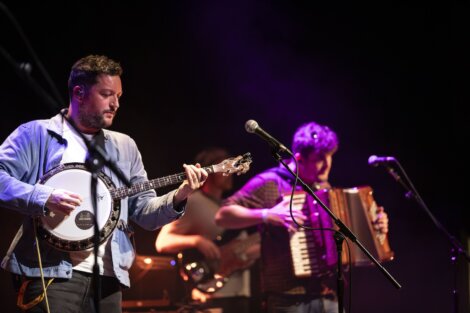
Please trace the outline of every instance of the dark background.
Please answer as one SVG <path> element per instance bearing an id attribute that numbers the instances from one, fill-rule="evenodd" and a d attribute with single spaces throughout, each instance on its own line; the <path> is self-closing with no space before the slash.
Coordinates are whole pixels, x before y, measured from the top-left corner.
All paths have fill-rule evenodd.
<path id="1" fill-rule="evenodd" d="M 399 160 L 430 209 L 447 230 L 466 246 L 469 222 L 465 211 L 467 160 L 464 150 L 469 140 L 469 122 L 463 106 L 468 103 L 469 39 L 468 2 L 461 1 L 431 4 L 318 5 L 308 1 L 171 1 L 154 4 L 120 3 L 100 1 L 49 4 L 22 2 L 6 3 L 22 28 L 63 98 L 67 99 L 66 83 L 71 65 L 79 58 L 89 54 L 105 54 L 121 62 L 124 69 L 123 83 L 124 95 L 113 129 L 131 135 L 139 145 L 150 179 L 182 171 L 181 163 L 190 162 L 199 150 L 210 145 L 225 146 L 235 155 L 250 151 L 255 159 L 251 171 L 235 180 L 238 188 L 255 173 L 275 165 L 267 143 L 243 130 L 246 119 L 255 119 L 262 127 L 288 146 L 298 125 L 312 120 L 328 125 L 338 133 L 341 142 L 331 174 L 332 184 L 345 187 L 372 185 L 377 202 L 385 207 L 390 217 L 390 241 L 397 260 L 384 265 L 404 287 L 397 291 L 374 267 L 358 269 L 352 273 L 353 312 L 451 312 L 454 271 L 450 261 L 450 247 L 446 239 L 418 205 L 404 197 L 404 190 L 381 168 L 370 168 L 367 163 L 369 155 L 393 155 Z M 18 76 L 4 57 L 0 61 L 0 140 L 4 140 L 16 126 L 31 119 L 48 118 L 57 111 L 36 95 Z M 18 63 L 29 62 L 33 65 L 32 75 L 45 89 L 50 90 L 17 31 L 2 12 L 0 16 L 0 44 Z M 21 220 L 19 214 L 2 209 L 0 255 L 5 253 Z M 13 311 L 14 297 L 7 272 L 1 271 L 0 276 L 3 312 Z M 468 270 L 460 257 L 458 276 L 461 295 L 461 312 L 468 312 Z M 156 233 L 137 230 L 138 253 L 156 255 L 153 246 Z M 161 288 L 170 281 L 154 281 L 150 288 Z"/>

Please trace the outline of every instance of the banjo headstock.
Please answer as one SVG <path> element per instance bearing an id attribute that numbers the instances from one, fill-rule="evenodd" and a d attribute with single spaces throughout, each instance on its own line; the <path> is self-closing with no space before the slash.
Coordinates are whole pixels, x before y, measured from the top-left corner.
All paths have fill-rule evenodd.
<path id="1" fill-rule="evenodd" d="M 224 177 L 235 173 L 239 175 L 246 173 L 249 169 L 252 162 L 251 154 L 249 152 L 242 155 L 235 157 L 229 158 L 223 161 L 218 164 L 212 166 L 214 173 L 223 173 Z"/>

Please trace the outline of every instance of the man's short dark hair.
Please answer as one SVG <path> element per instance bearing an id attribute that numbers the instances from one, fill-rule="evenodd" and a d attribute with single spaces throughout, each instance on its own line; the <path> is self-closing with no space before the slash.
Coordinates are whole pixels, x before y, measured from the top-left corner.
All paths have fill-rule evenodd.
<path id="1" fill-rule="evenodd" d="M 119 63 L 105 56 L 99 55 L 89 55 L 83 58 L 82 58 L 75 63 L 72 67 L 69 78 L 68 83 L 69 94 L 72 95 L 74 87 L 78 85 L 82 86 L 87 89 L 92 85 L 96 84 L 98 75 L 103 74 L 113 76 L 121 76 L 123 71 Z"/>

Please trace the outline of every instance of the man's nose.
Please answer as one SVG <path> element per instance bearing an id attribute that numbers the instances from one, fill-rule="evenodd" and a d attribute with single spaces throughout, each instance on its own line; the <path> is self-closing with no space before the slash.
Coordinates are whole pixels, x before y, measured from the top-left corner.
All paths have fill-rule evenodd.
<path id="1" fill-rule="evenodd" d="M 110 104 L 113 109 L 117 110 L 120 106 L 119 102 L 119 98 L 117 97 L 116 96 Z"/>

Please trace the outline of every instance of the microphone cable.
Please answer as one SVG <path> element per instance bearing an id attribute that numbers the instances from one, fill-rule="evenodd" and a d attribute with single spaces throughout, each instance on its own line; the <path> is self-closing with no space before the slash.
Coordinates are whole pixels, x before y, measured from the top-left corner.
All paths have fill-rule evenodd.
<path id="1" fill-rule="evenodd" d="M 53 282 L 54 278 L 50 278 L 46 285 L 44 277 L 43 268 L 41 257 L 40 247 L 37 232 L 37 223 L 36 219 L 32 219 L 34 229 L 36 250 L 37 252 L 40 272 L 40 276 L 42 285 L 43 293 L 34 298 L 34 299 L 27 303 L 23 303 L 24 299 L 24 295 L 25 291 L 31 280 L 26 280 L 22 281 L 21 286 L 18 292 L 17 301 L 17 306 L 23 311 L 29 310 L 40 303 L 41 301 L 45 300 L 46 312 L 50 313 L 50 310 L 47 293 L 47 289 L 50 285 Z"/>

